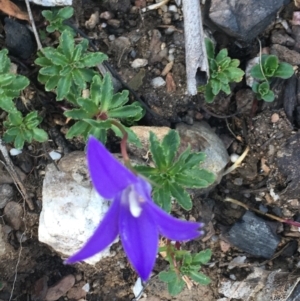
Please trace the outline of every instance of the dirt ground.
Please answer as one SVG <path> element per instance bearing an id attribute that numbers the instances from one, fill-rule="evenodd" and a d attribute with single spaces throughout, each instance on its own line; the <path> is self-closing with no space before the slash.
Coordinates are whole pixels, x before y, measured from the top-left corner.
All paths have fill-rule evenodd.
<path id="1" fill-rule="evenodd" d="M 274 257 L 269 260 L 254 257 L 230 245 L 221 237 L 247 211 L 242 207 L 223 200 L 228 196 L 257 209 L 265 208 L 266 212 L 290 219 L 298 220 L 300 206 L 297 193 L 299 162 L 293 157 L 293 161 L 283 161 L 281 152 L 287 152 L 286 146 L 297 133 L 299 126 L 296 120 L 287 117 L 286 109 L 279 100 L 267 105 L 256 101 L 244 82 L 235 85 L 230 96 L 221 94 L 212 105 L 205 104 L 202 94 L 192 98 L 186 95 L 184 41 L 182 16 L 166 26 L 159 11 L 150 11 L 144 14 L 137 12 L 128 13 L 120 11 L 113 16 L 120 23 L 103 28 L 99 25 L 91 30 L 86 29 L 84 23 L 99 6 L 90 0 L 83 3 L 79 1 L 74 6 L 76 14 L 75 22 L 94 42 L 100 50 L 108 55 L 110 64 L 147 104 L 160 118 L 156 118 L 148 112 L 139 125 L 168 126 L 172 127 L 179 122 L 191 123 L 198 120 L 206 120 L 225 144 L 229 154 L 242 154 L 248 145 L 250 150 L 242 165 L 232 173 L 224 176 L 221 182 L 210 193 L 194 199 L 194 207 L 187 215 L 207 223 L 205 236 L 184 245 L 187 249 L 197 252 L 210 247 L 213 254 L 211 261 L 203 270 L 213 281 L 208 287 L 195 286 L 190 290 L 186 289 L 176 297 L 170 297 L 165 284 L 159 281 L 156 275 L 168 266 L 160 257 L 153 272 L 153 276 L 145 288 L 143 297 L 150 301 L 165 300 L 198 300 L 215 301 L 224 297 L 219 291 L 222 282 L 229 279 L 242 282 L 259 264 L 264 264 L 266 270 L 271 272 L 280 269 L 285 272 L 296 273 L 300 260 L 298 249 L 299 232 L 297 228 L 277 223 L 277 234 L 281 239 Z M 32 64 L 34 55 L 29 60 L 21 61 L 20 67 L 24 75 L 30 76 L 32 83 L 22 98 L 18 100 L 18 107 L 25 111 L 34 108 L 44 116 L 43 128 L 48 131 L 51 140 L 43 146 L 33 142 L 31 150 L 24 150 L 22 154 L 13 158 L 13 163 L 25 173 L 24 185 L 34 201 L 35 210 L 29 210 L 25 205 L 25 219 L 20 215 L 21 224 L 18 231 L 8 227 L 2 208 L 0 211 L 0 223 L 3 227 L 5 238 L 8 243 L 6 254 L 0 256 L 0 301 L 14 300 L 23 301 L 42 301 L 46 290 L 70 274 L 74 275 L 76 283 L 72 291 L 57 300 L 87 300 L 91 301 L 124 300 L 135 300 L 132 288 L 137 278 L 126 258 L 120 243 L 113 245 L 114 256 L 104 259 L 94 267 L 85 264 L 65 265 L 59 254 L 38 241 L 38 224 L 42 203 L 42 186 L 46 165 L 51 163 L 45 155 L 44 147 L 48 150 L 59 148 L 70 151 L 84 149 L 84 143 L 79 139 L 66 141 L 63 135 L 68 127 L 60 105 L 56 102 L 53 94 L 45 92 L 36 80 L 37 70 Z M 164 47 L 173 48 L 175 59 L 172 69 L 172 77 L 177 89 L 171 92 L 165 87 L 153 88 L 150 81 L 160 74 L 168 62 L 167 54 L 159 57 L 158 53 Z M 215 36 L 223 46 L 230 49 L 230 56 L 239 58 L 242 66 L 258 52 L 258 44 L 254 42 L 244 50 L 245 55 L 241 55 L 230 40 L 220 42 L 220 34 L 216 32 Z M 149 66 L 134 70 L 130 65 L 137 52 L 140 57 L 149 57 Z M 32 6 L 38 28 L 45 29 L 45 23 L 40 13 L 42 7 Z M 246 255 L 246 262 L 231 269 L 227 267 L 234 257 Z M 265 46 L 270 46 L 270 35 L 273 29 L 269 29 L 259 37 Z M 285 89 L 286 81 L 276 85 L 276 94 L 281 95 Z M 23 198 L 16 189 L 14 201 L 23 206 Z M 74 290 L 88 283 L 90 287 L 85 297 L 81 290 Z M 58 41 L 54 34 L 43 42 L 49 45 Z M 167 34 L 166 29 L 173 26 L 173 34 Z M 112 139 L 110 143 L 117 150 L 116 140 Z M 105 5 L 100 4 L 100 11 L 106 11 Z M 0 174 L 7 173 L 0 164 Z M 3 115 L 1 111 L 0 134 Z M 233 298 L 228 299 L 223 300 L 242 300 Z"/>

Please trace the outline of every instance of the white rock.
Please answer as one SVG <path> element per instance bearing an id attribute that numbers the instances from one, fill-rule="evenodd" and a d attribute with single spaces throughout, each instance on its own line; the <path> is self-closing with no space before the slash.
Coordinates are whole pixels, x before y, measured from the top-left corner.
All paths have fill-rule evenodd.
<path id="1" fill-rule="evenodd" d="M 18 149 L 13 148 L 11 149 L 10 150 L 10 155 L 12 156 L 16 156 L 22 153 L 22 150 L 18 150 Z"/>
<path id="2" fill-rule="evenodd" d="M 177 12 L 178 10 L 176 5 L 169 5 L 168 10 L 168 11 L 173 12 Z"/>
<path id="3" fill-rule="evenodd" d="M 133 292 L 135 296 L 136 299 L 139 296 L 143 289 L 142 281 L 140 277 L 136 280 L 136 281 L 133 287 Z"/>
<path id="4" fill-rule="evenodd" d="M 58 6 L 71 6 L 72 4 L 72 0 L 29 0 L 29 1 L 38 5 L 49 7 Z"/>
<path id="5" fill-rule="evenodd" d="M 107 201 L 100 197 L 92 187 L 84 187 L 74 180 L 70 174 L 61 171 L 57 171 L 52 165 L 49 165 L 46 172 L 43 187 L 43 208 L 40 216 L 39 229 L 39 241 L 40 241 L 50 246 L 65 257 L 72 255 L 78 251 L 87 241 L 91 236 L 103 218 L 109 207 Z M 84 261 L 90 264 L 95 264 L 101 259 L 110 255 L 109 248 Z"/>
<path id="6" fill-rule="evenodd" d="M 157 77 L 153 79 L 152 79 L 151 83 L 154 88 L 158 88 L 166 85 L 166 84 L 165 80 L 161 77 Z"/>
<path id="7" fill-rule="evenodd" d="M 57 152 L 53 151 L 49 152 L 49 154 L 53 161 L 54 160 L 59 160 L 61 158 L 61 154 Z"/>
<path id="8" fill-rule="evenodd" d="M 140 68 L 146 66 L 148 64 L 148 60 L 146 59 L 136 58 L 138 59 L 136 59 L 131 63 L 131 67 L 134 68 Z"/>

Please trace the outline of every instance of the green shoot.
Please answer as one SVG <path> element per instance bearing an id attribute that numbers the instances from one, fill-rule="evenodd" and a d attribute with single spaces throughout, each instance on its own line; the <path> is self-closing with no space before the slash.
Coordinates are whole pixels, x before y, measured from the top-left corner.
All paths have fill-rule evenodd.
<path id="1" fill-rule="evenodd" d="M 186 210 L 190 210 L 192 207 L 192 201 L 189 194 L 184 188 L 203 188 L 207 187 L 214 182 L 215 176 L 210 172 L 204 169 L 202 169 L 198 166 L 205 160 L 206 155 L 202 152 L 192 154 L 189 146 L 176 160 L 176 154 L 179 148 L 180 140 L 178 132 L 174 130 L 170 130 L 169 132 L 160 143 L 155 135 L 150 131 L 150 150 L 155 167 L 143 166 L 136 166 L 134 167 L 137 172 L 148 178 L 153 184 L 153 195 L 154 201 L 166 211 L 171 212 L 171 201 L 172 197 L 178 202 L 180 206 Z"/>

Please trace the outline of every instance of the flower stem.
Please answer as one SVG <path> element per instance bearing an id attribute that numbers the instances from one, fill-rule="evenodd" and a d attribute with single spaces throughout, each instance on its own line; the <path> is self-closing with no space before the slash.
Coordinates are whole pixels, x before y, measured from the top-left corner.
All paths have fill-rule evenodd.
<path id="1" fill-rule="evenodd" d="M 120 144 L 121 152 L 124 162 L 125 165 L 131 169 L 131 165 L 130 160 L 128 155 L 126 146 L 127 142 L 128 135 L 123 126 L 119 122 L 115 120 L 111 120 L 111 123 L 117 127 L 121 132 L 123 136 Z"/>

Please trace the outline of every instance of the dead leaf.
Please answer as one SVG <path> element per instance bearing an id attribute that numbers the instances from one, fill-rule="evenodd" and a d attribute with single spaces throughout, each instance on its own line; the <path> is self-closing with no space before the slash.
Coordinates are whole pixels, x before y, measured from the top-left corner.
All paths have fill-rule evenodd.
<path id="1" fill-rule="evenodd" d="M 4 13 L 12 17 L 14 17 L 21 20 L 25 20 L 29 21 L 29 17 L 28 14 L 20 10 L 19 7 L 9 0 L 0 0 L 0 10 Z"/>
<path id="2" fill-rule="evenodd" d="M 176 91 L 176 85 L 174 81 L 173 77 L 171 73 L 168 73 L 166 77 L 166 86 L 167 92 L 172 92 Z"/>

